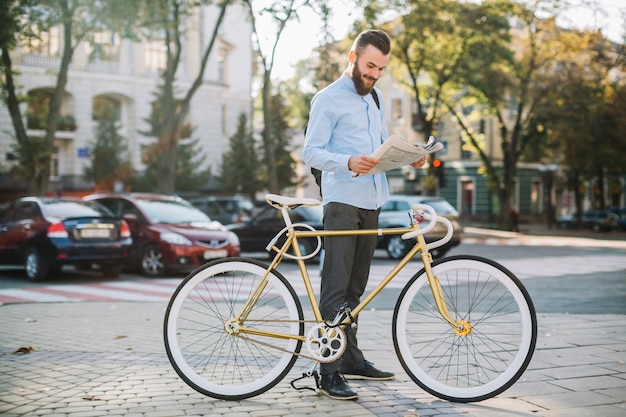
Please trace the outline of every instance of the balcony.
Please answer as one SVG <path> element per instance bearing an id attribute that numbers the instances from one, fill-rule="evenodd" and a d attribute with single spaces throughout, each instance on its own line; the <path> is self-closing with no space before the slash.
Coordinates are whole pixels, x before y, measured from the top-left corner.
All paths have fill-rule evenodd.
<path id="1" fill-rule="evenodd" d="M 58 120 L 57 129 L 54 136 L 59 139 L 73 139 L 75 136 L 75 131 L 77 127 L 76 122 L 74 117 L 70 115 L 61 115 Z M 27 113 L 27 134 L 30 136 L 34 136 L 43 137 L 47 129 L 47 119 L 42 115 L 30 113 Z"/>

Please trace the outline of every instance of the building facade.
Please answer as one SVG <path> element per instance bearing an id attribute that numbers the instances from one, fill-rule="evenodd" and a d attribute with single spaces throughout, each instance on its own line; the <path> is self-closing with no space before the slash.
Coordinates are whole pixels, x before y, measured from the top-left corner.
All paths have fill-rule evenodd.
<path id="1" fill-rule="evenodd" d="M 165 47 L 162 40 L 144 41 L 132 41 L 111 33 L 96 34 L 96 44 L 81 44 L 77 47 L 69 69 L 67 86 L 63 96 L 59 126 L 54 142 L 55 152 L 52 158 L 50 192 L 77 191 L 89 191 L 92 186 L 84 179 L 83 172 L 90 162 L 90 146 L 95 140 L 95 127 L 104 114 L 112 112 L 119 126 L 119 134 L 124 137 L 134 170 L 143 171 L 142 150 L 157 139 L 144 133 L 150 131 L 149 120 L 160 81 L 160 72 L 165 66 Z M 193 97 L 187 123 L 192 128 L 191 139 L 199 139 L 199 146 L 206 155 L 205 163 L 217 172 L 224 152 L 228 150 L 230 136 L 236 131 L 239 114 L 245 113 L 251 121 L 252 105 L 252 84 L 254 57 L 251 41 L 252 30 L 245 8 L 234 4 L 228 9 L 216 42 L 211 53 L 201 86 Z M 19 74 L 16 78 L 22 93 L 28 95 L 28 104 L 24 103 L 21 110 L 27 123 L 28 136 L 45 136 L 46 99 L 56 84 L 56 72 L 59 68 L 62 37 L 59 30 L 52 30 L 36 45 L 25 46 L 12 52 L 14 65 Z M 182 63 L 177 73 L 176 92 L 182 95 L 186 93 L 199 72 L 202 54 L 211 39 L 218 11 L 216 6 L 204 6 L 186 21 Z M 10 170 L 15 161 L 10 145 L 14 142 L 11 121 L 4 103 L 0 108 L 0 125 L 4 127 L 0 132 L 0 194 L 6 195 L 24 192 L 24 184 L 11 175 Z"/>

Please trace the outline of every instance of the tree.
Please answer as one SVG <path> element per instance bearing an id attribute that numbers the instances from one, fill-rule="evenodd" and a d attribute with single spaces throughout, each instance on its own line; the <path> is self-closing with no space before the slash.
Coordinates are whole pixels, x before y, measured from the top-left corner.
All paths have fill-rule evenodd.
<path id="1" fill-rule="evenodd" d="M 283 98 L 281 94 L 274 94 L 271 99 L 269 109 L 271 120 L 270 127 L 272 128 L 268 132 L 269 139 L 275 144 L 274 152 L 275 168 L 277 179 L 277 185 L 279 190 L 296 185 L 297 181 L 294 181 L 296 164 L 289 148 L 289 139 L 287 136 L 288 123 L 287 125 L 287 110 Z"/>
<path id="2" fill-rule="evenodd" d="M 403 81 L 413 95 L 415 106 L 413 117 L 413 128 L 427 138 L 434 133 L 442 115 L 457 104 L 455 97 L 460 97 L 465 86 L 461 81 L 464 68 L 468 67 L 477 54 L 481 54 L 485 63 L 491 63 L 500 60 L 509 53 L 505 46 L 509 38 L 507 31 L 509 27 L 507 21 L 500 10 L 485 4 L 466 3 L 453 0 L 411 0 L 404 2 L 399 2 L 402 8 L 402 17 L 387 24 L 387 30 L 393 34 L 393 55 L 403 64 L 392 69 L 396 79 Z M 425 181 L 427 194 L 435 194 L 432 166 L 428 175 L 432 179 Z"/>
<path id="3" fill-rule="evenodd" d="M 50 159 L 54 152 L 55 134 L 60 120 L 61 104 L 68 78 L 68 71 L 75 49 L 81 42 L 90 40 L 90 36 L 95 32 L 114 29 L 125 31 L 129 26 L 129 20 L 134 14 L 132 10 L 134 3 L 123 0 L 113 0 L 105 2 L 86 0 L 3 0 L 0 4 L 0 48 L 2 48 L 2 68 L 4 79 L 2 83 L 3 99 L 7 105 L 14 129 L 16 142 L 13 147 L 18 156 L 21 166 L 20 173 L 25 177 L 30 193 L 41 194 L 47 192 L 50 173 Z M 45 123 L 46 130 L 44 138 L 28 138 L 19 108 L 21 101 L 15 80 L 15 73 L 9 52 L 23 42 L 38 38 L 41 33 L 48 32 L 54 27 L 60 27 L 62 35 L 59 41 L 62 47 L 59 67 L 56 73 L 56 83 L 48 103 L 47 119 Z"/>
<path id="4" fill-rule="evenodd" d="M 90 151 L 91 166 L 85 168 L 84 174 L 86 178 L 94 183 L 96 189 L 107 190 L 111 190 L 115 188 L 116 183 L 123 183 L 129 180 L 133 174 L 133 170 L 132 165 L 127 157 L 127 147 L 125 143 L 125 139 L 118 133 L 119 126 L 113 117 L 107 117 L 98 122 L 96 129 L 96 138 L 95 142 L 91 144 Z"/>
<path id="5" fill-rule="evenodd" d="M 489 3 L 496 13 L 516 19 L 519 23 L 514 35 L 511 47 L 515 53 L 504 59 L 493 61 L 490 44 L 476 45 L 474 58 L 465 65 L 460 82 L 468 86 L 468 96 L 485 104 L 485 113 L 496 117 L 503 158 L 500 168 L 486 151 L 478 136 L 463 120 L 462 116 L 451 103 L 449 108 L 463 129 L 466 138 L 478 155 L 483 165 L 483 173 L 487 176 L 489 185 L 499 202 L 498 224 L 512 226 L 509 214 L 513 202 L 514 184 L 518 162 L 531 142 L 531 136 L 526 133 L 533 127 L 532 116 L 538 113 L 539 103 L 546 98 L 532 87 L 541 79 L 542 73 L 556 57 L 553 37 L 555 25 L 554 18 L 544 19 L 538 17 L 539 5 L 534 3 L 528 7 L 518 3 Z"/>
<path id="6" fill-rule="evenodd" d="M 583 192 L 586 184 L 592 184 L 593 208 L 603 209 L 608 202 L 615 200 L 614 193 L 620 191 L 620 187 L 611 186 L 611 182 L 623 174 L 626 163 L 626 120 L 624 116 L 625 103 L 622 95 L 626 87 L 623 75 L 619 77 L 621 56 L 619 50 L 598 32 L 582 31 L 557 31 L 555 36 L 558 40 L 556 47 L 559 51 L 559 58 L 543 72 L 543 78 L 532 87 L 547 98 L 532 120 L 542 119 L 536 123 L 546 135 L 546 141 L 551 152 L 545 156 L 558 162 L 565 173 L 570 187 L 574 192 L 576 211 L 580 219 L 583 209 Z M 609 196 L 605 195 L 604 189 L 609 190 Z"/>
<path id="7" fill-rule="evenodd" d="M 178 126 L 175 133 L 176 141 L 175 146 L 168 148 L 157 148 L 158 142 L 149 150 L 148 157 L 144 154 L 144 160 L 147 164 L 144 172 L 135 178 L 133 188 L 146 191 L 171 193 L 175 191 L 194 191 L 205 187 L 212 176 L 211 167 L 203 170 L 201 167 L 207 156 L 199 146 L 200 139 L 191 139 L 194 130 L 188 122 Z M 150 137 L 159 136 L 166 128 L 168 121 L 164 114 L 163 108 L 167 102 L 164 98 L 164 90 L 162 87 L 155 97 L 150 117 L 147 121 L 151 129 L 143 134 Z M 163 182 L 162 177 L 165 171 L 172 177 L 168 179 L 172 187 L 170 191 L 164 191 L 158 185 Z M 172 100 L 178 111 L 182 104 L 180 100 Z M 173 162 L 172 171 L 167 170 Z"/>
<path id="8" fill-rule="evenodd" d="M 184 35 L 182 29 L 187 18 L 202 5 L 214 3 L 210 1 L 181 0 L 147 0 L 142 3 L 142 15 L 144 19 L 140 25 L 152 34 L 162 34 L 166 52 L 166 66 L 162 73 L 162 83 L 159 90 L 159 105 L 156 110 L 159 114 L 154 114 L 153 134 L 157 137 L 157 141 L 146 149 L 142 159 L 160 174 L 154 176 L 157 191 L 171 193 L 175 191 L 176 172 L 181 134 L 189 111 L 192 98 L 203 83 L 204 73 L 211 53 L 215 44 L 228 7 L 233 0 L 221 0 L 217 2 L 218 12 L 211 37 L 202 52 L 199 69 L 188 90 L 182 95 L 182 99 L 176 99 L 176 75 L 183 57 Z"/>
<path id="9" fill-rule="evenodd" d="M 271 76 L 275 61 L 276 49 L 287 23 L 293 18 L 298 18 L 297 12 L 299 8 L 309 5 L 309 0 L 273 0 L 264 3 L 264 6 L 258 7 L 257 3 L 250 0 L 243 0 L 248 7 L 254 35 L 257 46 L 260 64 L 262 72 L 261 93 L 261 100 L 263 119 L 262 143 L 264 147 L 265 163 L 267 171 L 267 185 L 269 192 L 280 193 L 280 188 L 277 169 L 277 145 L 273 140 L 272 116 L 270 112 L 271 101 L 273 92 Z M 275 25 L 275 32 L 268 46 L 262 41 L 269 37 L 259 33 L 257 22 L 261 18 L 269 18 Z"/>
<path id="10" fill-rule="evenodd" d="M 229 151 L 222 156 L 222 165 L 220 177 L 220 181 L 222 190 L 233 193 L 243 193 L 248 194 L 254 200 L 256 192 L 263 188 L 263 183 L 261 179 L 261 160 L 257 157 L 258 153 L 253 136 L 250 130 L 246 114 L 242 113 L 239 117 L 238 125 L 236 133 L 230 137 Z"/>

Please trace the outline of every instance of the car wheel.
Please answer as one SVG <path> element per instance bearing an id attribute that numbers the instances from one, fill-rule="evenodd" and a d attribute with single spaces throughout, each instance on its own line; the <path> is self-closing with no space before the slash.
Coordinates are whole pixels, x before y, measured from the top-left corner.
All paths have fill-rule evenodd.
<path id="1" fill-rule="evenodd" d="M 36 248 L 30 248 L 26 251 L 25 262 L 25 266 L 27 278 L 32 281 L 37 281 L 45 279 L 48 275 L 48 266 L 42 259 Z"/>
<path id="2" fill-rule="evenodd" d="M 104 277 L 117 278 L 120 274 L 122 269 L 122 265 L 115 263 L 107 263 L 109 264 L 104 264 L 100 265 L 101 272 Z"/>
<path id="3" fill-rule="evenodd" d="M 404 241 L 400 235 L 395 236 L 395 235 L 389 238 L 386 244 L 386 250 L 390 258 L 395 260 L 400 259 L 406 255 L 407 251 L 407 244 L 405 240 Z"/>
<path id="4" fill-rule="evenodd" d="M 163 256 L 161 251 L 156 246 L 150 245 L 143 250 L 140 262 L 140 269 L 142 274 L 146 276 L 159 276 L 164 274 L 165 270 L 165 266 L 163 262 Z"/>

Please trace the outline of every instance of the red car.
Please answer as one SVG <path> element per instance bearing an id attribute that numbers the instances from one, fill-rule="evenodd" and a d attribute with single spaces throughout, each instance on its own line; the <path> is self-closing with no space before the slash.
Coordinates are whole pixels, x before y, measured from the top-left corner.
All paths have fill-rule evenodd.
<path id="1" fill-rule="evenodd" d="M 177 196 L 153 193 L 96 193 L 83 198 L 88 201 L 96 201 L 105 206 L 116 215 L 125 219 L 130 226 L 133 242 L 128 266 L 140 270 L 142 274 L 149 276 L 159 276 L 167 272 L 178 273 L 186 273 L 210 261 L 218 258 L 240 256 L 240 242 L 235 234 L 227 230 L 221 223 L 213 221 L 206 215 L 185 200 Z"/>
<path id="2" fill-rule="evenodd" d="M 24 265 L 29 280 L 42 280 L 52 272 L 58 272 L 63 265 L 73 265 L 80 269 L 89 269 L 96 265 L 105 276 L 112 277 L 118 276 L 129 253 L 131 242 L 130 229 L 125 221 L 115 217 L 110 211 L 97 203 L 68 198 L 49 198 L 25 197 L 8 204 L 0 210 L 0 263 L 7 265 Z"/>

